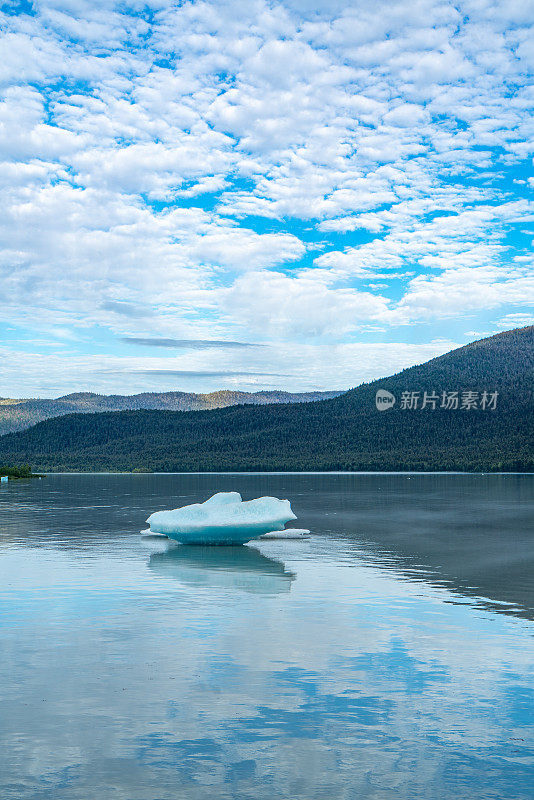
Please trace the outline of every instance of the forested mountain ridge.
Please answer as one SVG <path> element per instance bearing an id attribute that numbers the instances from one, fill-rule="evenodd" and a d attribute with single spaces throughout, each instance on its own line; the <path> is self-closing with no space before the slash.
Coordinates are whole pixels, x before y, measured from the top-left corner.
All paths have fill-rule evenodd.
<path id="1" fill-rule="evenodd" d="M 0 435 L 25 429 L 49 418 L 74 413 L 96 413 L 108 411 L 137 410 L 145 409 L 183 411 L 212 409 L 241 404 L 258 404 L 300 402 L 308 402 L 331 398 L 339 395 L 340 391 L 325 391 L 293 393 L 279 390 L 269 391 L 250 392 L 227 390 L 220 390 L 205 394 L 175 391 L 155 393 L 142 393 L 134 395 L 101 395 L 90 392 L 77 392 L 53 399 L 40 398 L 22 399 L 18 400 L 14 399 L 0 398 Z"/>
<path id="2" fill-rule="evenodd" d="M 335 398 L 314 403 L 255 406 L 233 406 L 218 410 L 183 413 L 164 411 L 131 411 L 85 415 L 77 414 L 49 420 L 25 431 L 0 438 L 0 461 L 4 463 L 30 462 L 34 470 L 153 470 L 157 471 L 304 470 L 406 470 L 534 471 L 534 450 L 532 436 L 534 428 L 534 326 L 529 326 L 476 342 L 384 379 L 365 384 Z M 396 402 L 388 411 L 377 411 L 375 399 L 378 388 L 394 394 Z M 447 398 L 457 393 L 457 407 L 441 407 L 444 392 Z M 416 408 L 403 401 L 416 395 Z M 435 399 L 422 408 L 426 394 Z M 468 391 L 471 404 L 461 408 Z"/>

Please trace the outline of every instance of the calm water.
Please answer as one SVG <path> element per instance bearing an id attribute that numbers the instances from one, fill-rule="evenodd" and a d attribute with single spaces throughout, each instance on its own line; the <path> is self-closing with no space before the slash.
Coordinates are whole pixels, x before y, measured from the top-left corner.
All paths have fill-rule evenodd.
<path id="1" fill-rule="evenodd" d="M 533 799 L 534 784 L 534 476 L 329 475 L 79 476 L 10 483 L 0 488 L 0 800 L 274 800 L 362 800 Z M 313 530 L 310 541 L 270 541 L 239 548 L 189 548 L 138 535 L 149 512 L 205 499 L 217 490 L 239 489 L 246 499 L 266 493 L 290 498 L 300 525 Z"/>

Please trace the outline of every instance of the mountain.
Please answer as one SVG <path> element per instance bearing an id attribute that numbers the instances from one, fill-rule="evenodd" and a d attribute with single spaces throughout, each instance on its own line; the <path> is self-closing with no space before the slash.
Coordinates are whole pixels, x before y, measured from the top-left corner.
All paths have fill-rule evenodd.
<path id="1" fill-rule="evenodd" d="M 308 402 L 331 398 L 341 394 L 337 391 L 293 393 L 281 391 L 261 391 L 252 393 L 239 391 L 221 390 L 206 394 L 180 392 L 143 393 L 130 396 L 118 395 L 101 395 L 89 392 L 72 393 L 55 399 L 14 399 L 0 398 L 0 435 L 24 429 L 50 418 L 73 413 L 94 413 L 110 411 L 137 410 L 144 409 L 181 411 L 204 410 L 242 404 L 256 404 Z"/>
<path id="2" fill-rule="evenodd" d="M 502 333 L 466 346 L 385 379 L 365 384 L 332 399 L 311 403 L 227 407 L 223 409 L 190 413 L 150 410 L 92 414 L 74 414 L 42 422 L 28 430 L 0 437 L 0 463 L 30 463 L 35 470 L 152 470 L 156 471 L 307 470 L 419 470 L 534 471 L 534 386 L 534 326 Z M 476 400 L 478 408 L 441 408 L 442 393 L 458 392 L 460 403 Z M 378 389 L 385 389 L 396 397 L 396 403 L 386 411 L 378 411 L 374 400 Z M 402 397 L 418 394 L 418 408 L 408 408 Z M 431 403 L 421 408 L 424 391 L 434 399 L 436 409 Z"/>

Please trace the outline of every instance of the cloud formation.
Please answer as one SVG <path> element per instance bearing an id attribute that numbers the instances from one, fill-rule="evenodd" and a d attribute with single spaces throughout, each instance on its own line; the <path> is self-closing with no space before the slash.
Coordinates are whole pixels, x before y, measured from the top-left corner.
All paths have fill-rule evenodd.
<path id="1" fill-rule="evenodd" d="M 137 2 L 38 0 L 31 5 L 8 2 L 0 16 L 3 59 L 0 65 L 0 318 L 9 347 L 38 331 L 54 341 L 70 342 L 70 357 L 114 351 L 122 336 L 144 347 L 148 340 L 266 342 L 282 347 L 337 348 L 357 342 L 396 341 L 430 342 L 444 336 L 461 341 L 475 329 L 491 332 L 528 317 L 534 290 L 530 245 L 534 218 L 529 175 L 534 148 L 531 79 L 534 56 L 530 6 L 522 0 L 496 5 L 488 0 L 355 2 L 209 0 Z M 243 346 L 237 368 L 250 373 L 252 351 Z"/>
<path id="2" fill-rule="evenodd" d="M 241 342 L 225 340 L 195 340 L 164 338 L 122 337 L 122 341 L 128 344 L 149 347 L 157 347 L 173 349 L 186 349 L 199 350 L 215 348 L 221 348 L 225 349 L 257 347 L 262 346 L 254 343 Z"/>

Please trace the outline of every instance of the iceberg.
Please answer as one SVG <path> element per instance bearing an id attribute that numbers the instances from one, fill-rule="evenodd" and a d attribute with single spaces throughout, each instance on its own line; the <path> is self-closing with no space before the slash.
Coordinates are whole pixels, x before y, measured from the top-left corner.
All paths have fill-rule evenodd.
<path id="1" fill-rule="evenodd" d="M 272 531 L 282 529 L 286 522 L 296 519 L 296 515 L 292 512 L 289 500 L 283 500 L 272 497 L 263 497 L 244 502 L 238 492 L 222 492 L 214 495 L 203 503 L 194 504 L 171 510 L 161 511 L 151 514 L 147 520 L 151 533 L 163 534 L 183 544 L 199 544 L 232 545 L 243 544 Z"/>
<path id="2" fill-rule="evenodd" d="M 269 539 L 277 539 L 275 540 L 283 539 L 287 540 L 300 539 L 306 539 L 310 538 L 310 529 L 305 529 L 289 528 L 287 529 L 272 531 L 265 534 L 260 537 L 262 540 Z"/>

